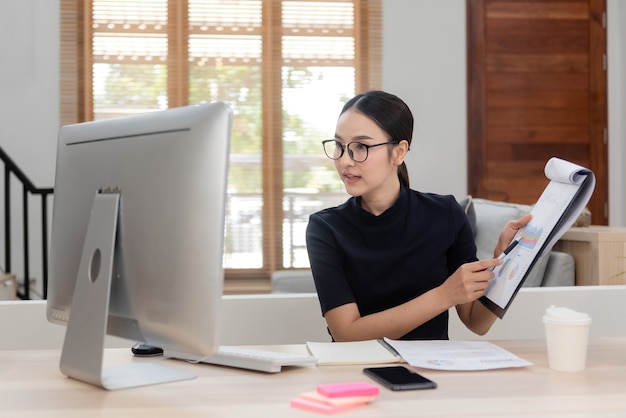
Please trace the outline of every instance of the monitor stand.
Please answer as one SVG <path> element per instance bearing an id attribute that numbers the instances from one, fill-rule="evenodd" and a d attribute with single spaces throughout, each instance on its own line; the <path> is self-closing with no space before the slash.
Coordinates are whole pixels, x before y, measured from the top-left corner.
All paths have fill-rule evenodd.
<path id="1" fill-rule="evenodd" d="M 108 320 L 115 245 L 117 231 L 120 195 L 118 192 L 100 192 L 95 195 L 84 244 L 75 289 L 60 362 L 61 372 L 69 377 L 110 390 L 193 379 L 195 375 L 151 363 L 139 361 L 129 364 L 103 369 L 104 347 Z"/>

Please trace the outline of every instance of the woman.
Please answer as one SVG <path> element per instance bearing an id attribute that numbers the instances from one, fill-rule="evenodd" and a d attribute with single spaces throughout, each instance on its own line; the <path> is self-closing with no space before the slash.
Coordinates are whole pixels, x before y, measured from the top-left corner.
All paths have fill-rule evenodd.
<path id="1" fill-rule="evenodd" d="M 338 119 L 335 138 L 323 142 L 326 155 L 333 160 L 347 191 L 352 197 L 340 206 L 323 210 L 310 216 L 306 237 L 310 262 L 323 314 L 333 341 L 354 341 L 387 337 L 393 339 L 448 339 L 448 309 L 455 306 L 461 321 L 474 332 L 483 336 L 490 328 L 497 317 L 476 299 L 484 295 L 493 274 L 489 269 L 502 263 L 497 259 L 477 261 L 473 234 L 465 213 L 453 197 L 420 192 L 410 189 L 407 169 L 404 160 L 410 147 L 413 129 L 413 117 L 407 105 L 398 97 L 382 91 L 372 91 L 356 96 L 346 103 Z M 528 215 L 516 221 L 509 221 L 501 235 L 494 253 L 499 254 L 513 238 L 517 230 L 527 224 L 530 219 Z"/>

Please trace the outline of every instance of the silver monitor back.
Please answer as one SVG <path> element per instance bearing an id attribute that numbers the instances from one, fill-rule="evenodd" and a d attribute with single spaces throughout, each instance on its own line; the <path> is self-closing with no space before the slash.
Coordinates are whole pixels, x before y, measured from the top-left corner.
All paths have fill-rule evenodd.
<path id="1" fill-rule="evenodd" d="M 109 334 L 173 350 L 202 355 L 213 355 L 218 345 L 220 307 L 223 285 L 223 250 L 226 189 L 232 111 L 223 102 L 178 108 L 121 118 L 64 126 L 59 132 L 50 252 L 51 271 L 48 288 L 47 317 L 50 322 L 66 324 L 70 316 L 79 266 L 94 199 L 98 193 L 113 191 L 120 194 L 107 330 Z"/>

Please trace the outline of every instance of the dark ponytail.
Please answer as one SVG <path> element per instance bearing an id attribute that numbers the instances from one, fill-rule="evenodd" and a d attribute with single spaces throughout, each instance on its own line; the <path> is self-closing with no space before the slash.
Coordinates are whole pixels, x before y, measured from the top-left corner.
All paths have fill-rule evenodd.
<path id="1" fill-rule="evenodd" d="M 409 176 L 407 167 L 404 161 L 403 161 L 401 165 L 398 168 L 398 176 L 400 183 L 404 186 L 408 188 L 410 186 L 409 181 Z"/>
<path id="2" fill-rule="evenodd" d="M 412 140 L 414 121 L 412 113 L 406 103 L 393 94 L 378 90 L 374 90 L 357 95 L 345 104 L 342 110 L 342 114 L 349 109 L 354 108 L 364 115 L 371 119 L 384 131 L 388 134 L 390 140 L 406 140 L 410 147 Z M 402 186 L 409 187 L 409 179 L 408 170 L 404 161 L 398 168 L 398 177 Z"/>

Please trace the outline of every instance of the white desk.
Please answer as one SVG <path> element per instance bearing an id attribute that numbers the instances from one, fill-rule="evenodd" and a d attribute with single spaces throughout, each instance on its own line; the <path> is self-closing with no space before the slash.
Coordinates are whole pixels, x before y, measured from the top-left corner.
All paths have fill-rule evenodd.
<path id="1" fill-rule="evenodd" d="M 29 351 L 0 351 L 0 416 L 21 417 L 150 417 L 314 417 L 323 415 L 291 408 L 288 401 L 302 392 L 313 390 L 317 384 L 368 379 L 361 372 L 362 366 L 329 366 L 286 370 L 278 374 L 267 374 L 207 365 L 194 365 L 174 360 L 154 359 L 148 361 L 164 361 L 175 367 L 196 373 L 199 378 L 188 381 L 109 392 L 65 377 L 58 370 L 59 350 L 33 350 Z M 438 383 L 438 388 L 433 390 L 394 392 L 381 388 L 381 395 L 370 405 L 337 415 L 345 417 L 517 417 L 609 417 L 626 416 L 626 337 L 591 339 L 586 371 L 579 373 L 554 372 L 548 368 L 543 340 L 494 341 L 499 345 L 534 363 L 532 367 L 476 372 L 447 372 L 421 369 L 420 372 Z M 133 361 L 128 349 L 107 349 L 107 362 L 118 363 Z M 274 346 L 278 350 L 305 350 L 304 346 Z"/>

